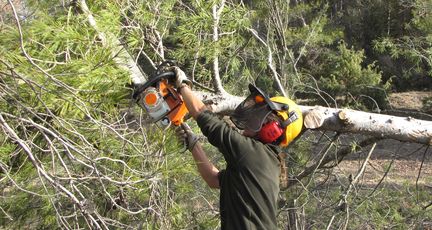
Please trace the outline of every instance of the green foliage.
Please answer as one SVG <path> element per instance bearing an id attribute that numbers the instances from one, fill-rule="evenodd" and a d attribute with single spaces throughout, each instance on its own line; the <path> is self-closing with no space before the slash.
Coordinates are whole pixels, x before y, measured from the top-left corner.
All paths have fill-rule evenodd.
<path id="1" fill-rule="evenodd" d="M 334 98 L 344 96 L 345 104 L 348 104 L 352 101 L 357 102 L 363 95 L 377 101 L 379 107 L 383 107 L 385 104 L 385 94 L 386 86 L 381 84 L 381 74 L 373 63 L 363 67 L 364 55 L 363 51 L 357 51 L 347 48 L 345 43 L 341 42 L 338 46 L 338 52 L 334 53 L 329 53 L 323 56 L 323 62 L 318 83 L 319 87 Z"/>
<path id="2" fill-rule="evenodd" d="M 311 140 L 309 140 L 309 136 L 304 135 L 289 146 L 286 150 L 288 152 L 288 156 L 286 159 L 286 163 L 288 168 L 290 172 L 288 173 L 291 175 L 296 175 L 302 171 L 307 164 L 311 157 L 312 152 L 311 150 L 313 147 L 311 143 Z"/>
<path id="3" fill-rule="evenodd" d="M 10 156 L 16 148 L 17 147 L 13 144 L 9 143 L 5 143 L 0 146 L 0 162 L 6 162 L 9 158 Z"/>
<path id="4" fill-rule="evenodd" d="M 385 36 L 378 38 L 374 41 L 374 49 L 379 53 L 390 56 L 395 64 L 398 65 L 397 68 L 393 68 L 393 72 L 397 74 L 397 79 L 396 86 L 402 90 L 415 86 L 422 89 L 424 87 L 428 85 L 430 86 L 430 81 L 422 80 L 422 77 L 428 77 L 432 76 L 432 43 L 431 34 L 432 16 L 431 12 L 432 6 L 429 1 L 419 0 L 409 2 L 412 16 L 409 21 L 400 23 L 406 27 L 404 33 L 397 36 Z"/>
<path id="5" fill-rule="evenodd" d="M 50 174 L 64 179 L 59 182 L 92 209 L 106 217 L 126 224 L 133 223 L 138 226 L 140 222 L 135 219 L 153 221 L 153 215 L 164 210 L 156 210 L 133 215 L 123 210 L 119 206 L 136 211 L 154 201 L 161 202 L 178 191 L 195 191 L 187 187 L 184 178 L 188 176 L 186 172 L 194 172 L 190 159 L 188 164 L 179 164 L 185 162 L 184 156 L 178 154 L 178 144 L 166 146 L 163 140 L 167 138 L 159 128 L 147 133 L 126 131 L 127 127 L 122 113 L 126 110 L 134 110 L 130 106 L 129 76 L 115 64 L 111 55 L 111 48 L 102 46 L 93 28 L 89 26 L 84 15 L 74 13 L 73 9 L 59 7 L 54 14 L 47 15 L 41 11 L 36 11 L 33 20 L 22 21 L 24 48 L 34 64 L 24 57 L 18 45 L 21 38 L 13 24 L 3 26 L 0 36 L 0 88 L 0 104 L 2 115 L 12 129 L 24 140 L 27 136 L 31 152 Z M 0 205 L 6 215 L 1 215 L 0 226 L 11 228 L 35 228 L 52 229 L 62 225 L 65 220 L 58 219 L 57 212 L 67 216 L 76 214 L 78 218 L 68 219 L 74 226 L 85 225 L 86 222 L 75 204 L 61 192 L 53 189 L 52 184 L 38 175 L 36 168 L 29 160 L 27 153 L 18 148 L 15 141 L 1 134 L 0 163 L 7 172 L 1 171 L 2 178 L 0 187 L 3 192 Z M 118 12 L 109 4 L 105 10 L 98 10 L 100 6 L 94 5 L 89 8 L 100 13 L 95 17 L 102 22 L 98 26 L 111 32 L 119 31 L 119 16 L 109 12 Z M 94 172 L 80 162 L 98 166 L 101 173 L 116 181 L 142 181 L 129 187 L 119 186 L 106 180 L 85 179 L 75 185 L 68 182 L 66 178 L 84 176 L 95 177 Z M 166 183 L 171 184 L 179 180 L 183 188 L 179 189 L 161 186 Z M 55 133 L 51 135 L 31 124 L 30 120 Z M 168 228 L 169 224 L 160 222 L 156 225 Z M 28 120 L 25 124 L 12 116 Z M 50 154 L 45 153 L 50 150 L 57 149 Z M 111 201 L 116 200 L 120 203 L 116 205 Z M 163 207 L 158 202 L 152 205 Z M 93 159 L 93 163 L 88 161 L 88 157 Z M 160 193 L 153 192 L 158 189 Z"/>
<path id="6" fill-rule="evenodd" d="M 42 84 L 47 81 L 47 76 L 33 68 L 22 55 L 17 55 L 18 50 L 16 45 L 20 40 L 15 28 L 8 28 L 1 36 L 0 55 L 10 60 L 16 60 L 12 64 L 16 72 L 23 76 L 23 81 L 17 83 L 20 85 L 16 93 L 28 97 L 28 101 L 31 106 L 36 108 L 41 106 L 41 101 L 37 100 L 37 94 L 44 92 L 40 98 L 44 102 L 44 106 L 64 117 L 77 118 L 83 118 L 85 110 L 81 106 L 95 107 L 100 110 L 91 111 L 96 117 L 102 111 L 112 110 L 116 104 L 123 100 L 129 92 L 124 86 L 129 80 L 127 75 L 116 67 L 109 56 L 109 50 L 102 48 L 95 40 L 95 33 L 85 25 L 84 17 L 72 17 L 62 16 L 56 17 L 45 15 L 40 15 L 38 20 L 22 25 L 25 32 L 23 39 L 25 50 L 40 68 L 49 70 L 50 75 L 59 83 L 46 85 L 45 87 L 35 88 L 24 79 L 30 79 L 33 84 Z M 62 85 L 67 84 L 70 88 L 66 88 Z M 7 77 L 6 81 L 13 80 Z M 4 64 L 0 68 L 5 69 Z M 106 107 L 110 104 L 112 108 Z M 65 10 L 64 14 L 69 13 Z"/>
<path id="7" fill-rule="evenodd" d="M 260 37 L 266 42 L 273 52 L 273 63 L 284 88 L 291 95 L 298 91 L 305 91 L 304 87 L 305 79 L 309 78 L 310 70 L 317 70 L 317 57 L 324 53 L 329 52 L 326 46 L 330 46 L 337 40 L 343 38 L 343 33 L 339 27 L 332 25 L 326 14 L 328 5 L 319 1 L 309 2 L 311 3 L 298 2 L 298 4 L 288 4 L 284 1 L 275 0 L 273 1 L 264 1 L 256 2 L 253 9 L 258 12 L 252 19 Z M 267 55 L 268 57 L 268 47 L 263 45 L 254 38 L 252 45 L 255 57 L 264 57 L 253 61 L 249 68 L 255 72 L 257 76 L 257 82 L 268 82 L 263 85 L 270 87 L 263 89 L 275 95 L 278 90 L 275 86 L 273 78 L 274 73 L 269 69 Z M 259 79 L 264 78 L 268 80 Z"/>
<path id="8" fill-rule="evenodd" d="M 193 70 L 197 80 L 201 82 L 209 82 L 214 74 L 209 66 L 211 66 L 215 57 L 218 56 L 221 69 L 221 76 L 229 92 L 230 90 L 231 81 L 235 85 L 245 74 L 247 76 L 251 74 L 244 67 L 246 60 L 238 55 L 245 47 L 249 42 L 249 38 L 242 35 L 246 33 L 246 28 L 250 26 L 250 12 L 240 5 L 232 4 L 225 6 L 220 19 L 218 29 L 219 36 L 217 41 L 214 41 L 213 35 L 214 19 L 212 13 L 212 7 L 215 3 L 211 1 L 197 1 L 191 4 L 191 9 L 184 10 L 177 15 L 177 25 L 173 28 L 172 35 L 167 38 L 173 45 L 173 49 L 172 56 L 181 63 L 187 63 L 192 67 L 193 62 L 197 62 Z"/>
<path id="9" fill-rule="evenodd" d="M 139 60 L 149 59 L 156 64 L 165 59 L 176 59 L 187 73 L 204 85 L 211 86 L 214 74 L 213 61 L 218 57 L 221 77 L 226 90 L 237 95 L 246 94 L 247 83 L 254 82 L 272 94 L 278 94 L 269 65 L 269 50 L 272 50 L 272 62 L 284 88 L 292 95 L 297 91 L 320 88 L 349 106 L 373 108 L 384 106 L 386 91 L 393 82 L 385 80 L 393 76 L 409 81 L 413 75 L 430 75 L 431 19 L 430 3 L 426 0 L 417 0 L 408 8 L 397 1 L 301 1 L 296 3 L 278 0 L 264 1 L 226 1 L 217 29 L 219 36 L 216 42 L 213 37 L 215 23 L 211 9 L 220 1 L 137 0 L 127 1 L 87 1 L 100 31 L 107 35 L 107 44 L 102 43 L 95 28 L 89 25 L 88 17 L 78 10 L 73 2 L 47 1 L 25 1 L 32 15 L 20 21 L 23 33 L 22 39 L 9 11 L 0 27 L 0 111 L 3 118 L 20 139 L 4 131 L 0 135 L 0 188 L 3 192 L 0 201 L 0 227 L 16 229 L 93 228 L 88 226 L 84 214 L 66 193 L 42 176 L 35 167 L 39 165 L 61 185 L 77 198 L 91 215 L 112 219 L 109 228 L 200 229 L 214 229 L 220 226 L 217 213 L 218 192 L 206 188 L 189 153 L 184 153 L 172 132 L 150 126 L 142 116 L 142 111 L 130 105 L 130 76 L 114 62 L 113 50 L 117 50 L 116 38 Z M 353 228 L 362 228 L 362 219 L 372 219 L 372 228 L 410 227 L 413 220 L 410 213 L 420 219 L 431 219 L 430 214 L 416 206 L 411 197 L 401 204 L 397 203 L 397 198 L 405 195 L 404 191 L 393 192 L 384 188 L 371 199 L 361 201 L 356 197 L 348 200 L 357 207 L 356 214 L 349 220 Z M 316 220 L 307 219 L 312 228 L 322 229 L 334 213 L 330 207 L 340 198 L 341 191 L 332 186 L 327 192 L 308 189 L 321 186 L 321 181 L 310 180 L 308 184 L 283 193 L 288 201 L 297 199 L 297 207 L 305 206 L 307 216 L 318 216 Z M 301 172 L 313 156 L 311 150 L 314 146 L 311 142 L 300 140 L 287 150 L 290 154 L 288 161 L 291 176 Z M 383 68 L 370 47 L 374 39 L 375 50 L 403 64 L 402 75 Z M 225 167 L 218 150 L 205 144 L 205 149 L 220 168 Z M 421 191 L 419 198 L 422 202 L 427 200 L 427 192 Z M 30 153 L 19 147 L 23 142 L 28 146 Z M 430 109 L 430 99 L 425 99 L 425 108 Z M 279 220 L 286 225 L 283 210 Z M 36 166 L 28 157 L 35 156 Z M 318 84 L 308 80 L 318 78 Z M 344 215 L 336 212 L 337 219 Z"/>
<path id="10" fill-rule="evenodd" d="M 413 2 L 413 7 L 412 11 L 413 17 L 412 22 L 415 28 L 427 35 L 428 40 L 430 41 L 432 30 L 432 5 L 430 1 L 424 0 L 418 0 Z"/>

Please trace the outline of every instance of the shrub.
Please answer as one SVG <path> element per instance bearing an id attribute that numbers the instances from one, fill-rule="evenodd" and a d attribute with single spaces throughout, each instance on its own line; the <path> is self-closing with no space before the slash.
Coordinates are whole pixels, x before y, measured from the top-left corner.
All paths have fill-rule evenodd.
<path id="1" fill-rule="evenodd" d="M 328 53 L 322 57 L 325 63 L 322 67 L 321 75 L 318 81 L 319 87 L 335 98 L 342 98 L 344 104 L 349 105 L 353 102 L 357 103 L 365 102 L 364 104 L 369 108 L 374 108 L 370 105 L 377 104 L 381 107 L 385 105 L 386 102 L 385 97 L 386 86 L 381 83 L 381 73 L 377 68 L 374 63 L 363 67 L 363 63 L 365 56 L 363 51 L 358 51 L 347 48 L 345 43 L 341 42 L 338 46 L 338 51 L 333 53 Z M 376 100 L 374 103 L 367 102 L 372 100 L 363 100 L 365 97 Z"/>

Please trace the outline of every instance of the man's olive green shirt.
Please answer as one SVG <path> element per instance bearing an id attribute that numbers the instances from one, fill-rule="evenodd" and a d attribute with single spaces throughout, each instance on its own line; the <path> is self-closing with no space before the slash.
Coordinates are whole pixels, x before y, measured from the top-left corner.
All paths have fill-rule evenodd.
<path id="1" fill-rule="evenodd" d="M 277 223 L 276 219 L 277 209 L 277 200 L 279 189 L 279 185 L 280 163 L 278 159 L 279 147 L 272 145 L 267 145 L 255 139 L 243 136 L 217 117 L 216 115 L 208 111 L 204 111 L 198 116 L 197 122 L 202 132 L 213 146 L 217 147 L 224 157 L 227 163 L 226 169 L 220 171 L 219 175 L 220 195 L 220 207 L 221 223 L 222 229 L 232 229 L 236 230 L 245 229 L 277 229 Z"/>

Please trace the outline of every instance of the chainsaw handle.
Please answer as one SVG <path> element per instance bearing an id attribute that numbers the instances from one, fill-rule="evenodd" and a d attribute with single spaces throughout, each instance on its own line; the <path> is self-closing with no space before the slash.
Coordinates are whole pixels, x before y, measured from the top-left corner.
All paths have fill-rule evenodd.
<path id="1" fill-rule="evenodd" d="M 167 71 L 169 72 L 164 72 L 155 76 L 151 78 L 145 83 L 137 88 L 134 93 L 133 96 L 134 99 L 137 100 L 139 95 L 147 88 L 151 86 L 153 86 L 162 79 L 165 78 L 166 78 L 169 80 L 175 80 L 176 75 L 175 72 L 171 71 Z"/>

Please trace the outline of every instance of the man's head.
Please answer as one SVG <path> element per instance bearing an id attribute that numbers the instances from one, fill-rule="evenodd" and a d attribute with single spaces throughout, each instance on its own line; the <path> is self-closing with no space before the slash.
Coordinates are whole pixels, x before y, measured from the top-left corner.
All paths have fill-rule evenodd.
<path id="1" fill-rule="evenodd" d="M 274 97 L 270 98 L 261 90 L 249 83 L 249 89 L 251 93 L 236 109 L 230 118 L 238 128 L 244 131 L 243 134 L 250 137 L 257 137 L 262 143 L 270 143 L 283 146 L 286 146 L 300 134 L 303 124 L 302 113 L 298 106 L 291 100 L 285 97 Z"/>

